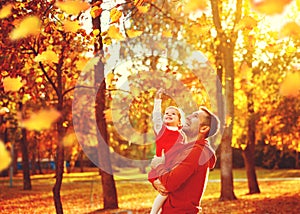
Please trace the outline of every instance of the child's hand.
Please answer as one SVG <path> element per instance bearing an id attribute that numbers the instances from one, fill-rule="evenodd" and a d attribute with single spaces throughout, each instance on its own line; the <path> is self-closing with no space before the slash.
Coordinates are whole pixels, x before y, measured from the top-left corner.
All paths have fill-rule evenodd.
<path id="1" fill-rule="evenodd" d="M 162 97 L 163 92 L 164 94 L 164 89 L 160 88 L 156 93 L 155 98 L 157 99 L 161 99 Z"/>
<path id="2" fill-rule="evenodd" d="M 164 150 L 162 150 L 162 156 L 160 157 L 155 156 L 152 160 L 150 164 L 150 165 L 152 169 L 157 167 L 158 165 L 163 164 L 165 163 L 165 159 Z"/>

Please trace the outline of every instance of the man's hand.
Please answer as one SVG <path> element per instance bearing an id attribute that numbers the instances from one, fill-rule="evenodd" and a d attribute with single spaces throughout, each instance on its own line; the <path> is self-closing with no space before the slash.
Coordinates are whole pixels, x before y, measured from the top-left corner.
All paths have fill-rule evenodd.
<path id="1" fill-rule="evenodd" d="M 166 189 L 161 183 L 159 179 L 156 179 L 153 183 L 154 188 L 162 195 L 167 195 L 168 193 L 168 191 Z"/>
<path id="2" fill-rule="evenodd" d="M 150 164 L 151 168 L 153 169 L 157 167 L 158 165 L 163 164 L 165 163 L 165 159 L 164 150 L 162 150 L 162 156 L 160 157 L 155 156 L 152 160 Z"/>

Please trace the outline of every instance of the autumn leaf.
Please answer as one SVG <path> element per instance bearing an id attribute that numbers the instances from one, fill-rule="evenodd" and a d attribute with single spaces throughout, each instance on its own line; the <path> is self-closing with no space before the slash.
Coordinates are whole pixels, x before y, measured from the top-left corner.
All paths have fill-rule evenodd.
<path id="1" fill-rule="evenodd" d="M 122 12 L 115 8 L 113 8 L 110 13 L 111 24 L 112 23 L 118 22 L 121 16 L 122 16 Z"/>
<path id="2" fill-rule="evenodd" d="M 166 30 L 168 31 L 163 31 L 162 34 L 163 37 L 172 38 L 173 35 L 171 30 Z"/>
<path id="3" fill-rule="evenodd" d="M 52 123 L 56 121 L 60 116 L 60 114 L 57 110 L 53 109 L 48 109 L 50 110 L 41 110 L 35 113 L 32 113 L 29 118 L 21 121 L 21 126 L 24 127 L 29 130 L 34 130 L 39 131 L 43 130 L 48 129 L 51 127 Z"/>
<path id="4" fill-rule="evenodd" d="M 300 72 L 296 72 L 298 73 L 291 73 L 286 76 L 281 85 L 280 90 L 280 94 L 283 96 L 292 97 L 296 97 L 300 95 Z"/>
<path id="5" fill-rule="evenodd" d="M 129 38 L 132 38 L 140 36 L 143 32 L 143 31 L 136 30 L 132 30 L 130 29 L 126 31 L 127 34 Z"/>
<path id="6" fill-rule="evenodd" d="M 281 14 L 284 10 L 285 6 L 289 4 L 293 0 L 262 0 L 258 2 L 254 0 L 251 0 L 251 5 L 253 9 L 261 13 L 269 15 Z"/>
<path id="7" fill-rule="evenodd" d="M 3 81 L 4 91 L 6 92 L 10 91 L 15 92 L 19 91 L 20 88 L 24 86 L 23 85 L 27 82 L 21 80 L 23 79 L 20 77 L 15 78 L 7 77 L 3 79 Z"/>
<path id="8" fill-rule="evenodd" d="M 300 9 L 300 0 L 296 0 L 296 4 L 299 11 Z"/>
<path id="9" fill-rule="evenodd" d="M 24 38 L 29 36 L 36 35 L 40 32 L 41 23 L 39 18 L 35 16 L 31 16 L 24 18 L 18 25 L 10 34 L 10 38 L 13 40 L 16 40 Z"/>
<path id="10" fill-rule="evenodd" d="M 80 58 L 75 64 L 76 68 L 80 71 L 82 71 L 85 67 L 87 64 L 89 59 L 85 58 Z"/>
<path id="11" fill-rule="evenodd" d="M 65 147 L 69 147 L 74 145 L 74 143 L 78 142 L 77 139 L 77 137 L 75 133 L 73 132 L 68 134 L 63 138 L 63 146 Z"/>
<path id="12" fill-rule="evenodd" d="M 57 55 L 54 51 L 50 50 L 47 50 L 43 52 L 42 53 L 37 55 L 34 60 L 37 62 L 55 63 L 59 63 L 58 62 L 59 59 Z"/>
<path id="13" fill-rule="evenodd" d="M 96 18 L 100 16 L 102 12 L 102 8 L 98 7 L 99 6 L 94 6 L 94 8 L 93 6 L 90 12 L 90 13 L 92 17 L 92 18 Z"/>
<path id="14" fill-rule="evenodd" d="M 81 27 L 80 23 L 76 20 L 74 21 L 67 20 L 63 21 L 63 27 L 65 32 L 67 32 L 76 33 Z"/>
<path id="15" fill-rule="evenodd" d="M 237 31 L 243 29 L 248 29 L 250 30 L 257 26 L 257 22 L 258 23 L 256 19 L 250 16 L 246 16 L 242 18 L 236 26 L 235 29 Z"/>
<path id="16" fill-rule="evenodd" d="M 60 2 L 56 2 L 55 5 L 56 6 L 63 11 L 69 14 L 74 15 L 78 15 L 80 12 L 85 11 L 88 9 L 89 9 L 90 5 L 88 2 L 78 1 L 66 0 L 68 1 Z"/>
<path id="17" fill-rule="evenodd" d="M 112 110 L 110 109 L 108 109 L 104 111 L 106 122 L 113 122 L 112 117 Z"/>
<path id="18" fill-rule="evenodd" d="M 111 38 L 112 39 L 116 39 L 114 40 L 120 41 L 124 40 L 124 38 L 122 34 L 120 33 L 119 28 L 115 27 L 117 26 L 112 25 L 112 27 L 111 25 L 107 31 L 107 36 Z"/>
<path id="19" fill-rule="evenodd" d="M 13 6 L 12 4 L 8 4 L 4 6 L 3 6 L 1 10 L 0 11 L 0 19 L 3 19 L 9 17 L 12 13 L 11 11 Z"/>
<path id="20" fill-rule="evenodd" d="M 205 10 L 207 8 L 208 4 L 207 0 L 186 0 L 185 3 L 184 8 L 184 12 L 188 14 L 189 13 L 196 12 L 198 10 Z"/>
<path id="21" fill-rule="evenodd" d="M 10 154 L 7 150 L 3 142 L 1 140 L 0 143 L 0 172 L 8 168 L 11 162 L 11 158 Z"/>
<path id="22" fill-rule="evenodd" d="M 137 8 L 139 12 L 144 14 L 148 12 L 150 8 L 150 4 L 146 4 L 148 5 L 141 6 L 137 6 Z"/>
<path id="23" fill-rule="evenodd" d="M 286 24 L 282 27 L 282 28 L 280 32 L 280 36 L 283 37 L 291 37 L 296 39 L 300 39 L 300 26 L 295 22 L 290 22 Z"/>

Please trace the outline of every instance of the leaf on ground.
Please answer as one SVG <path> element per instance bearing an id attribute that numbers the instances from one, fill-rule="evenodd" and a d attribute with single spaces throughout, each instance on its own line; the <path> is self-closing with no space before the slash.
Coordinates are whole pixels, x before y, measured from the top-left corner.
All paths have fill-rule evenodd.
<path id="1" fill-rule="evenodd" d="M 37 35 L 40 31 L 41 24 L 39 18 L 35 16 L 30 16 L 28 17 L 27 17 L 22 20 L 21 21 L 15 29 L 14 28 L 10 34 L 11 41 L 12 40 L 16 40 L 28 37 L 28 36 Z"/>
<path id="2" fill-rule="evenodd" d="M 6 92 L 10 91 L 15 92 L 19 91 L 19 90 L 25 83 L 26 82 L 21 80 L 23 79 L 20 77 L 13 78 L 9 77 L 7 77 L 3 79 L 3 81 L 4 91 Z"/>
<path id="3" fill-rule="evenodd" d="M 9 167 L 9 166 L 11 162 L 11 157 L 4 144 L 1 140 L 0 143 L 0 172 L 4 170 Z"/>
<path id="4" fill-rule="evenodd" d="M 4 6 L 3 6 L 0 11 L 0 19 L 3 19 L 8 17 L 12 14 L 11 9 L 12 11 L 13 6 L 12 4 L 8 4 Z"/>
<path id="5" fill-rule="evenodd" d="M 284 10 L 285 6 L 287 6 L 293 0 L 263 0 L 259 1 L 251 0 L 251 5 L 253 9 L 259 12 L 264 14 L 269 15 L 281 14 Z"/>
<path id="6" fill-rule="evenodd" d="M 29 130 L 35 130 L 39 131 L 47 129 L 49 129 L 54 122 L 59 118 L 61 114 L 56 110 L 54 109 L 50 109 L 48 110 L 41 110 L 35 113 L 32 113 L 29 118 L 24 120 L 21 122 L 21 126 L 26 128 Z"/>
<path id="7" fill-rule="evenodd" d="M 132 38 L 140 36 L 143 32 L 143 31 L 136 30 L 132 30 L 130 29 L 126 31 L 127 34 L 129 38 Z"/>
<path id="8" fill-rule="evenodd" d="M 280 88 L 280 94 L 283 96 L 292 97 L 296 97 L 300 95 L 300 72 L 296 72 L 298 73 L 292 73 L 288 74 L 284 80 L 283 81 Z"/>
<path id="9" fill-rule="evenodd" d="M 65 32 L 67 32 L 76 33 L 81 27 L 80 23 L 78 22 L 80 21 L 74 20 L 75 21 L 66 20 L 64 21 L 63 22 L 63 27 Z"/>
<path id="10" fill-rule="evenodd" d="M 288 22 L 290 23 L 286 23 L 282 28 L 280 32 L 280 36 L 283 37 L 291 37 L 296 39 L 300 39 L 300 25 L 299 25 L 295 22 Z"/>
<path id="11" fill-rule="evenodd" d="M 50 63 L 58 63 L 59 59 L 57 55 L 54 51 L 50 50 L 47 50 L 43 52 L 42 53 L 37 55 L 34 60 L 37 62 Z"/>
<path id="12" fill-rule="evenodd" d="M 184 12 L 188 14 L 189 13 L 195 12 L 199 10 L 204 10 L 206 9 L 208 5 L 208 1 L 206 0 L 187 0 L 185 3 L 184 8 Z"/>
<path id="13" fill-rule="evenodd" d="M 70 0 L 66 0 L 68 1 L 60 2 L 56 2 L 55 5 L 56 6 L 63 11 L 69 14 L 74 15 L 78 15 L 80 12 L 85 11 L 88 9 L 89 9 L 90 5 L 88 2 L 79 1 L 77 0 L 74 1 Z"/>

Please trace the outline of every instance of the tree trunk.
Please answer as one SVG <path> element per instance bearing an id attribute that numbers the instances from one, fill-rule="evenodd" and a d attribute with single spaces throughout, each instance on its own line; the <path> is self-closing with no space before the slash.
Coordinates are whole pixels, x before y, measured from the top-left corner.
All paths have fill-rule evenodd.
<path id="1" fill-rule="evenodd" d="M 96 116 L 97 129 L 98 149 L 98 155 L 99 163 L 103 193 L 104 209 L 114 209 L 118 208 L 117 193 L 110 159 L 110 155 L 108 143 L 108 139 L 106 121 L 104 112 L 106 104 L 105 94 L 106 88 L 105 80 L 104 75 L 104 64 L 101 62 L 103 53 L 103 44 L 101 34 L 101 24 L 100 17 L 95 17 L 97 18 L 92 18 L 93 29 L 98 29 L 100 33 L 98 43 L 95 43 L 95 53 L 100 55 L 100 60 L 95 67 L 95 86 L 98 90 L 97 93 L 95 110 Z M 92 0 L 92 4 L 97 2 L 99 0 Z"/>
<path id="2" fill-rule="evenodd" d="M 22 161 L 23 179 L 23 189 L 26 190 L 30 190 L 32 189 L 30 175 L 29 159 L 28 155 L 27 136 L 27 130 L 24 128 L 22 128 L 21 148 L 22 154 Z M 24 119 L 24 114 L 23 105 L 20 101 L 19 106 L 19 108 L 22 114 L 22 118 Z"/>
<path id="3" fill-rule="evenodd" d="M 247 108 L 249 117 L 248 116 L 247 144 L 246 149 L 242 152 L 245 164 L 248 182 L 249 194 L 261 193 L 260 192 L 259 185 L 258 185 L 256 173 L 255 168 L 255 155 L 254 157 L 255 149 L 255 142 L 256 138 L 255 134 L 256 126 L 256 121 L 254 113 L 254 110 L 253 95 L 251 91 L 248 94 L 247 104 Z"/>
<path id="4" fill-rule="evenodd" d="M 226 122 L 226 126 L 222 137 L 221 144 L 221 152 L 220 156 L 221 170 L 221 192 L 220 199 L 221 201 L 228 200 L 235 200 L 236 198 L 234 191 L 232 167 L 232 149 L 231 145 L 232 139 L 232 133 L 234 117 L 234 68 L 233 57 L 234 43 L 227 43 L 229 41 L 222 41 L 226 43 L 223 44 L 221 48 L 223 55 L 225 71 L 225 102 Z"/>
<path id="5" fill-rule="evenodd" d="M 22 156 L 22 160 L 23 178 L 23 189 L 26 190 L 30 190 L 32 189 L 30 175 L 29 159 L 28 156 L 27 139 L 26 140 L 27 132 L 25 128 L 22 128 L 22 135 L 21 144 Z"/>

